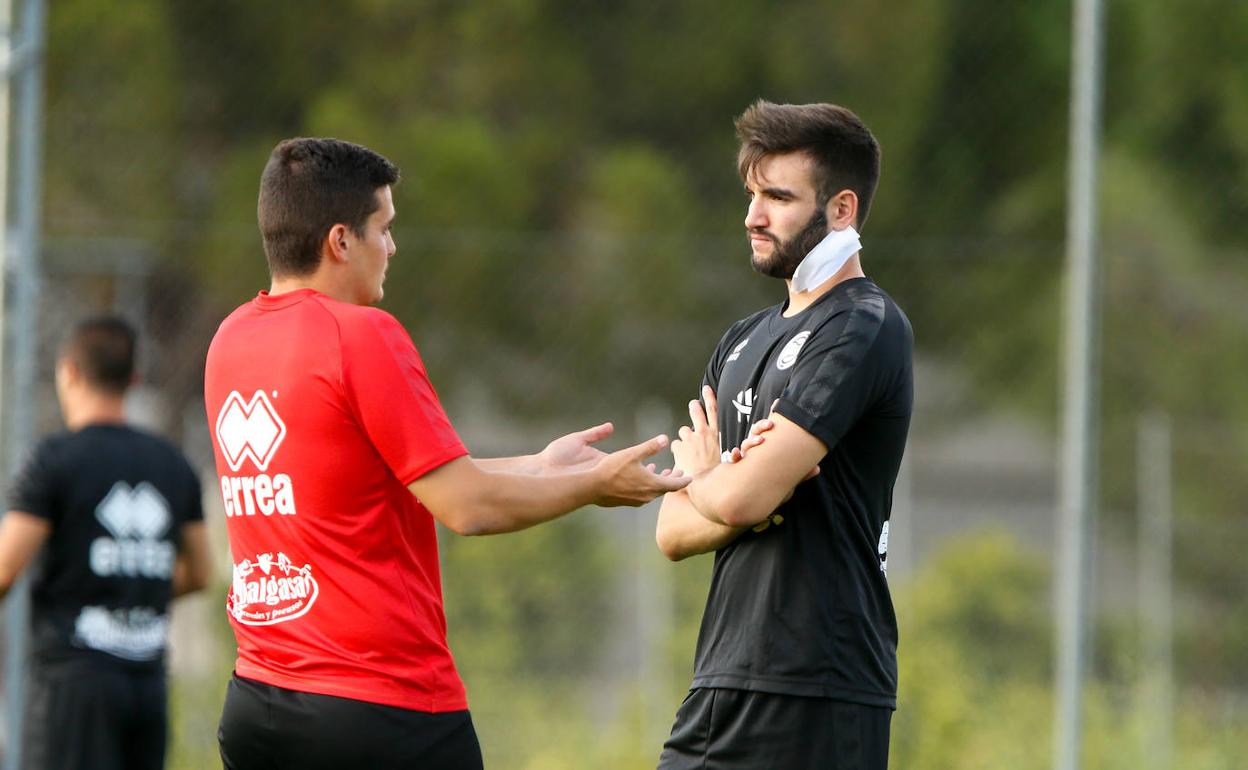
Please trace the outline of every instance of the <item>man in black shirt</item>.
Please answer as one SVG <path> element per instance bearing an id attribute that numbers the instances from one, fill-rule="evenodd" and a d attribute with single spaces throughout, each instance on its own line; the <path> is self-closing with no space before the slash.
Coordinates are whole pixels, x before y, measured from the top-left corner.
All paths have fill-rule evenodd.
<path id="1" fill-rule="evenodd" d="M 122 319 L 96 318 L 77 325 L 63 347 L 56 368 L 56 389 L 68 431 L 47 437 L 36 447 L 17 476 L 8 511 L 0 523 L 0 595 L 6 594 L 21 571 L 36 557 L 31 582 L 32 620 L 32 682 L 25 717 L 24 767 L 48 770 L 79 768 L 110 770 L 163 767 L 166 741 L 166 698 L 164 660 L 170 599 L 206 586 L 210 567 L 197 476 L 185 458 L 168 442 L 125 425 L 123 399 L 133 380 L 135 333 Z"/>
<path id="2" fill-rule="evenodd" d="M 660 759 L 659 768 L 886 768 L 889 726 L 896 699 L 896 623 L 886 578 L 888 519 L 912 410 L 912 332 L 904 313 L 861 270 L 857 229 L 865 222 L 879 174 L 879 144 L 853 112 L 830 104 L 780 105 L 759 101 L 738 118 L 739 168 L 749 200 L 746 222 L 755 270 L 787 281 L 788 299 L 734 324 L 722 338 L 703 376 L 703 403 L 690 402 L 691 423 L 672 446 L 678 467 L 695 478 L 685 490 L 665 495 L 656 538 L 664 554 L 674 560 L 715 550 L 712 582 L 698 640 L 693 683 Z M 745 458 L 730 451 L 747 441 L 752 428 L 769 427 Z"/>

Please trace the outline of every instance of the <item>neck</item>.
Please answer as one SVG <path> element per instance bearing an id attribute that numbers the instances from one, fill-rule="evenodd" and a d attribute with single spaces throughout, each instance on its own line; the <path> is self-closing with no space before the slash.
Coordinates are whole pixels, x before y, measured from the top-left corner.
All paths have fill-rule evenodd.
<path id="1" fill-rule="evenodd" d="M 786 287 L 788 291 L 788 304 L 784 312 L 785 317 L 790 317 L 803 311 L 818 299 L 840 283 L 855 278 L 865 277 L 858 254 L 854 254 L 838 272 L 810 291 L 802 292 L 793 292 L 791 279 L 786 279 Z"/>
<path id="2" fill-rule="evenodd" d="M 80 394 L 65 405 L 63 412 L 66 425 L 71 431 L 76 431 L 88 426 L 101 424 L 118 425 L 125 424 L 124 403 L 124 396 L 91 392 L 86 392 Z"/>
<path id="3" fill-rule="evenodd" d="M 322 268 L 311 274 L 298 276 L 277 276 L 272 278 L 269 294 L 275 296 L 304 289 L 311 289 L 333 299 L 345 302 L 354 302 L 354 298 L 336 281 L 332 280 Z"/>

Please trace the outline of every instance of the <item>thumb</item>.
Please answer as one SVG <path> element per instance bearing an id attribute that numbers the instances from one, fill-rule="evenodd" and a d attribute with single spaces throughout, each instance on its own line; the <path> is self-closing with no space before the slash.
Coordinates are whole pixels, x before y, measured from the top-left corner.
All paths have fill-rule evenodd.
<path id="1" fill-rule="evenodd" d="M 640 461 L 660 452 L 668 446 L 669 441 L 667 435 L 661 434 L 660 435 L 622 451 L 627 454 L 630 460 Z"/>
<path id="2" fill-rule="evenodd" d="M 580 431 L 577 436 L 587 444 L 592 444 L 603 440 L 612 435 L 614 428 L 612 422 L 605 422 L 605 423 Z"/>

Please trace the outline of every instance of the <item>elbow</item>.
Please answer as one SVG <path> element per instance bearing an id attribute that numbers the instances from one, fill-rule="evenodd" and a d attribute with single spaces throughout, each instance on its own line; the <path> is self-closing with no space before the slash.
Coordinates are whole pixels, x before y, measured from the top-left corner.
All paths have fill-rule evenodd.
<path id="1" fill-rule="evenodd" d="M 715 506 L 712 512 L 714 519 L 727 526 L 735 528 L 752 527 L 767 517 L 768 512 L 759 509 L 757 505 L 752 505 L 750 500 L 739 499 L 731 501 L 724 501 L 722 505 Z"/>
<path id="2" fill-rule="evenodd" d="M 450 517 L 442 520 L 443 525 L 452 532 L 457 535 L 465 537 L 475 537 L 489 534 L 488 530 L 470 517 L 466 516 L 460 516 L 456 517 Z"/>
<path id="3" fill-rule="evenodd" d="M 196 571 L 192 576 L 189 582 L 188 589 L 191 593 L 207 589 L 212 579 L 212 569 L 206 565 L 201 569 Z"/>
<path id="4" fill-rule="evenodd" d="M 483 506 L 476 504 L 464 504 L 456 507 L 456 511 L 440 515 L 435 513 L 435 517 L 442 525 L 455 534 L 464 537 L 473 537 L 491 534 L 493 530 L 487 525 L 489 518 L 485 511 Z"/>
<path id="5" fill-rule="evenodd" d="M 688 555 L 680 548 L 673 538 L 668 537 L 660 530 L 656 536 L 656 542 L 660 551 L 669 561 L 676 562 L 680 561 Z"/>

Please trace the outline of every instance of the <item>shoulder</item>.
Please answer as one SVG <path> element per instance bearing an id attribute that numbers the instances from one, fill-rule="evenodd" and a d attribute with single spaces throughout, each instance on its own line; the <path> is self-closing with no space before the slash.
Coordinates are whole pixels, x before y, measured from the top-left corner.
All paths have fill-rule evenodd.
<path id="1" fill-rule="evenodd" d="M 46 464 L 64 456 L 74 448 L 81 441 L 77 434 L 64 430 L 44 436 L 32 446 L 27 454 L 27 464 L 35 463 Z"/>
<path id="2" fill-rule="evenodd" d="M 398 319 L 386 311 L 370 306 L 362 306 L 328 300 L 317 300 L 325 303 L 326 310 L 332 313 L 336 321 L 343 348 L 375 348 L 379 346 L 388 349 L 401 349 L 413 346 L 412 339 Z"/>
<path id="3" fill-rule="evenodd" d="M 776 313 L 781 308 L 781 304 L 777 304 L 762 309 L 732 324 L 722 337 L 719 346 L 721 348 L 738 343 L 742 338 L 746 336 L 770 315 Z"/>

